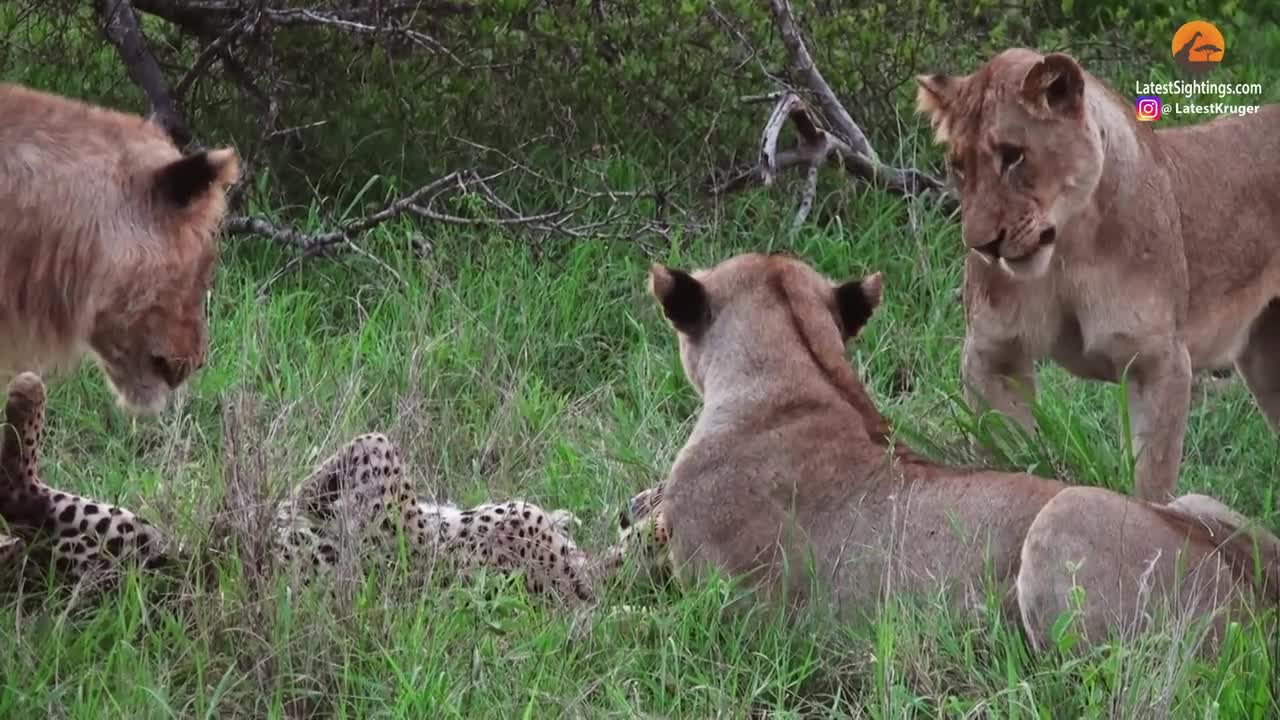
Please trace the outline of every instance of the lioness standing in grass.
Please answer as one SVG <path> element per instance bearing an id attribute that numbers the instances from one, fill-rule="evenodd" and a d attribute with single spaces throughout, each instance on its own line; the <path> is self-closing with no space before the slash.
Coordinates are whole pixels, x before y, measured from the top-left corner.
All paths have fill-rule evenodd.
<path id="1" fill-rule="evenodd" d="M 1257 113 L 1160 131 L 1136 121 L 1134 107 L 1064 54 L 1043 55 L 1026 49 L 1009 49 L 967 76 L 919 76 L 918 107 L 930 115 L 938 141 L 947 145 L 962 204 L 964 242 L 969 249 L 963 290 L 967 323 L 961 370 L 971 404 L 984 402 L 1034 431 L 1029 405 L 1035 393 L 1034 362 L 1048 356 L 1078 377 L 1117 382 L 1127 369 L 1138 496 L 1163 503 L 1173 496 L 1180 466 L 1193 372 L 1236 366 L 1272 427 L 1280 430 L 1280 105 L 1263 106 Z"/>
<path id="2" fill-rule="evenodd" d="M 881 302 L 880 275 L 835 284 L 798 259 L 747 253 L 692 274 L 655 264 L 650 287 L 677 334 L 682 367 L 703 402 L 697 421 L 662 488 L 657 509 L 677 577 L 686 581 L 714 570 L 744 579 L 775 599 L 784 588 L 791 603 L 830 597 L 845 618 L 872 611 L 884 597 L 908 590 L 932 594 L 941 584 L 960 606 L 982 606 L 985 581 L 992 580 L 1039 648 L 1071 599 L 1074 584 L 1087 590 L 1079 622 L 1087 639 L 1099 640 L 1112 630 L 1143 627 L 1148 602 L 1168 599 L 1178 609 L 1197 615 L 1253 596 L 1238 583 L 1256 580 L 1252 538 L 1237 523 L 1242 519 L 1211 498 L 1181 497 L 1175 506 L 1156 505 L 1095 487 L 1073 487 L 1035 475 L 951 467 L 922 458 L 901 444 L 891 448 L 889 427 L 844 356 L 845 343 L 858 334 Z M 1259 532 L 1263 591 L 1268 603 L 1280 602 L 1280 541 Z"/>
<path id="3" fill-rule="evenodd" d="M 204 300 L 211 284 L 217 255 L 214 236 L 225 211 L 225 187 L 238 179 L 238 154 L 227 148 L 184 156 L 158 126 L 139 117 L 10 84 L 0 84 L 0 384 L 23 371 L 40 372 L 92 352 L 123 405 L 131 411 L 153 413 L 162 408 L 169 394 L 203 364 L 208 349 Z"/>

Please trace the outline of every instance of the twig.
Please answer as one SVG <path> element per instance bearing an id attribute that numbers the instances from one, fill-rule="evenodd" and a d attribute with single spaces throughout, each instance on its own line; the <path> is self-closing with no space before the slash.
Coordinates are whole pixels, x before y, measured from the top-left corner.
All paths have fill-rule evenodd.
<path id="1" fill-rule="evenodd" d="M 308 9 L 280 9 L 258 6 L 253 12 L 269 25 L 277 27 L 297 27 L 301 26 L 324 27 L 355 34 L 401 36 L 420 46 L 445 55 L 462 67 L 467 65 L 444 45 L 426 33 L 410 28 L 405 23 L 378 22 L 373 11 L 324 12 Z M 410 8 L 402 4 L 393 15 L 405 14 Z M 385 8 L 380 14 L 382 20 L 390 20 Z M 220 14 L 225 9 L 220 6 L 216 9 Z"/>
<path id="2" fill-rule="evenodd" d="M 352 237 L 365 232 L 412 209 L 417 202 L 427 195 L 454 181 L 461 175 L 456 171 L 422 186 L 408 195 L 396 199 L 378 211 L 346 224 L 335 230 L 315 233 L 307 233 L 291 227 L 282 227 L 264 218 L 241 216 L 230 217 L 225 224 L 225 231 L 232 235 L 256 235 L 270 239 L 279 244 L 302 250 L 305 255 L 315 255 L 341 243 L 349 242 Z"/>
<path id="3" fill-rule="evenodd" d="M 820 164 L 812 162 L 808 167 L 805 188 L 800 205 L 792 225 L 793 232 L 799 229 L 805 221 L 815 202 Z"/>
<path id="4" fill-rule="evenodd" d="M 230 235 L 255 235 L 300 252 L 268 284 L 309 258 L 340 249 L 366 254 L 357 241 L 359 236 L 388 221 L 406 214 L 434 222 L 463 226 L 519 227 L 548 235 L 561 235 L 575 239 L 634 238 L 649 231 L 666 236 L 665 223 L 657 220 L 640 223 L 630 231 L 605 232 L 606 228 L 618 224 L 624 215 L 616 202 L 606 211 L 604 219 L 578 224 L 570 224 L 588 204 L 609 194 L 583 191 L 575 203 L 563 208 L 531 214 L 518 210 L 499 196 L 489 183 L 510 173 L 509 169 L 482 175 L 472 170 L 451 172 L 389 202 L 377 211 L 323 231 L 307 232 L 260 217 L 232 216 L 225 222 L 225 232 Z M 444 195 L 471 193 L 497 214 L 491 217 L 467 217 L 436 209 L 433 204 Z"/>
<path id="5" fill-rule="evenodd" d="M 774 92 L 763 93 L 741 96 L 736 100 L 740 104 L 749 104 L 769 102 L 775 102 L 785 94 L 785 91 L 772 91 Z"/>
<path id="6" fill-rule="evenodd" d="M 252 15 L 246 14 L 230 26 L 204 48 L 191 67 L 174 88 L 174 92 L 179 97 L 185 97 L 193 84 L 204 72 L 211 63 L 216 55 L 220 53 L 222 49 L 238 38 L 251 23 Z"/>

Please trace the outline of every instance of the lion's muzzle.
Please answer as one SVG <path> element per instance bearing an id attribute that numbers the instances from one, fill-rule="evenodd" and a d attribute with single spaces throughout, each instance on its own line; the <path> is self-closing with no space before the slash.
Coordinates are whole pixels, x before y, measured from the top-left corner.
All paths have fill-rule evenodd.
<path id="1" fill-rule="evenodd" d="M 986 262 L 995 262 L 1001 259 L 1012 262 L 1023 260 L 1047 246 L 1052 245 L 1056 239 L 1056 230 L 1051 226 L 1042 229 L 1032 240 L 1029 233 L 1022 238 L 1013 241 L 1009 241 L 1007 231 L 1002 228 L 994 240 L 985 244 L 972 247 Z"/>

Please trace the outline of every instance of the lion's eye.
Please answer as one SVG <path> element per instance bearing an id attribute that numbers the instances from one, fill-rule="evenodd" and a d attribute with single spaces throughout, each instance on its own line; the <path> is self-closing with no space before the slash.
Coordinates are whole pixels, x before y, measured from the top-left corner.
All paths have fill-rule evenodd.
<path id="1" fill-rule="evenodd" d="M 999 144 L 998 151 L 1001 161 L 1001 174 L 1006 173 L 1021 163 L 1024 159 L 1024 152 L 1023 148 L 1013 145 L 1007 144 Z"/>

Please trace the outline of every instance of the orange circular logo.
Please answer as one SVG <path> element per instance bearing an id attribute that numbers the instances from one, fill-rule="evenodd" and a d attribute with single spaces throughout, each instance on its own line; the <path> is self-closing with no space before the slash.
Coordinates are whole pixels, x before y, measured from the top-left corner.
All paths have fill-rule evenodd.
<path id="1" fill-rule="evenodd" d="M 1226 49 L 1225 38 L 1215 25 L 1203 20 L 1193 20 L 1182 25 L 1173 36 L 1171 50 L 1175 61 L 1181 69 L 1196 74 L 1205 74 L 1224 58 Z"/>

